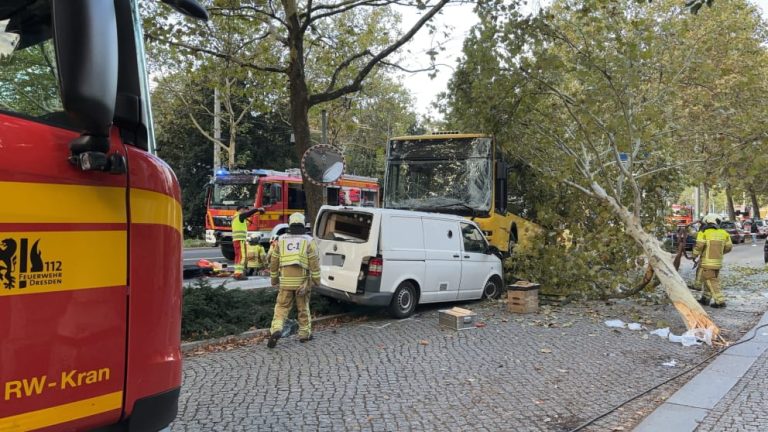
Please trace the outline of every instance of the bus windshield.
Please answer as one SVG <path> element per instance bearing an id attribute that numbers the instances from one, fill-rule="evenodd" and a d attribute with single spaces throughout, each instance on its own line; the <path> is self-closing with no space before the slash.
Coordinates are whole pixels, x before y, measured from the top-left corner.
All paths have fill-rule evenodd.
<path id="1" fill-rule="evenodd" d="M 445 210 L 454 213 L 463 209 L 472 212 L 487 212 L 491 209 L 492 189 L 493 184 L 491 160 L 491 141 L 487 138 L 476 138 L 472 139 L 457 139 L 420 141 L 393 141 L 390 145 L 390 150 L 385 190 L 385 207 L 437 211 Z"/>

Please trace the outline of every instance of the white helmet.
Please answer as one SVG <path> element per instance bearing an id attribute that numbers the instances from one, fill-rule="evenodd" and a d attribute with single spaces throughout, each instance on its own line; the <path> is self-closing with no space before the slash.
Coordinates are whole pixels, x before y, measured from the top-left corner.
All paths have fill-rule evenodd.
<path id="1" fill-rule="evenodd" d="M 289 221 L 289 225 L 299 224 L 303 226 L 305 225 L 305 216 L 301 213 L 296 213 L 290 214 Z"/>
<path id="2" fill-rule="evenodd" d="M 705 216 L 702 220 L 703 224 L 719 225 L 721 221 L 718 215 L 714 214 L 715 213 L 710 213 Z"/>

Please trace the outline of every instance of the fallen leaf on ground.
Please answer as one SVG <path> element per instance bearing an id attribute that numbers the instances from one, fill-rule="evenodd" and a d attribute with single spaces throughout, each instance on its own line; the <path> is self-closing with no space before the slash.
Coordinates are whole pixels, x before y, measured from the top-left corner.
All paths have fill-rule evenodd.
<path id="1" fill-rule="evenodd" d="M 542 353 L 551 353 L 552 351 L 552 350 L 547 348 L 543 348 L 539 351 Z"/>
<path id="2" fill-rule="evenodd" d="M 424 346 L 429 345 L 429 341 L 427 340 L 423 340 L 423 339 L 419 341 L 419 344 Z"/>

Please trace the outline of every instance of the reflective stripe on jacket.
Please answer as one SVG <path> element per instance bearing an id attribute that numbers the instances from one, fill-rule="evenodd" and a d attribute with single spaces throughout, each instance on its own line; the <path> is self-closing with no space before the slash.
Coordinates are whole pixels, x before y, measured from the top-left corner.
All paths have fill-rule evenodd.
<path id="1" fill-rule="evenodd" d="M 697 236 L 696 243 L 693 252 L 693 256 L 701 256 L 701 269 L 719 269 L 722 267 L 723 255 L 731 251 L 733 246 L 730 236 L 726 230 L 710 228 L 699 232 Z"/>
<path id="2" fill-rule="evenodd" d="M 246 241 L 247 233 L 247 226 L 248 222 L 247 219 L 243 221 L 240 220 L 240 214 L 236 213 L 233 217 L 231 222 L 232 236 L 232 241 Z"/>
<path id="3" fill-rule="evenodd" d="M 316 245 L 310 236 L 302 235 L 284 234 L 279 239 L 270 258 L 270 275 L 273 285 L 279 284 L 281 288 L 299 288 L 310 276 L 315 284 L 319 284 L 320 276 L 319 262 Z"/>

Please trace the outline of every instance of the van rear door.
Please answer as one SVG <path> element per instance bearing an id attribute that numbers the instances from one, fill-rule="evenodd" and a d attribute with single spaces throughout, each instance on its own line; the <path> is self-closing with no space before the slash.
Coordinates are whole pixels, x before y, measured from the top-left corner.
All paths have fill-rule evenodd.
<path id="1" fill-rule="evenodd" d="M 380 221 L 380 214 L 346 209 L 323 207 L 319 213 L 314 231 L 314 235 L 318 246 L 318 251 L 321 270 L 321 285 L 352 293 L 356 292 L 361 271 L 370 258 L 377 256 Z"/>

